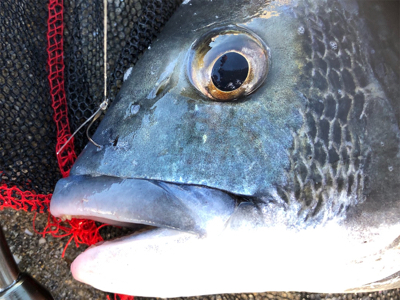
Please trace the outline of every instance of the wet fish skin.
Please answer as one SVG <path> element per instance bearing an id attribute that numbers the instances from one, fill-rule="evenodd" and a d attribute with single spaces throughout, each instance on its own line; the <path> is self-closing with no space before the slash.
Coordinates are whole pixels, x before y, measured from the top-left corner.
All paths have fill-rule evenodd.
<path id="1" fill-rule="evenodd" d="M 179 9 L 156 42 L 135 67 L 93 138 L 104 146 L 101 151 L 89 143 L 70 173 L 74 176 L 93 176 L 92 181 L 107 181 L 107 177 L 137 178 L 177 184 L 175 188 L 200 185 L 231 193 L 234 197 L 227 201 L 227 207 L 236 207 L 224 229 L 207 225 L 218 219 L 219 211 L 209 215 L 205 219 L 206 237 L 187 233 L 183 225 L 173 225 L 183 233 L 162 229 L 91 248 L 77 259 L 72 266 L 74 277 L 103 289 L 136 295 L 173 296 L 234 292 L 259 292 L 269 290 L 302 290 L 319 292 L 367 291 L 399 287 L 399 255 L 398 245 L 400 208 L 399 189 L 400 150 L 398 70 L 387 62 L 399 62 L 396 42 L 392 45 L 378 3 L 343 1 L 295 1 L 291 2 L 237 1 L 192 1 Z M 206 98 L 193 87 L 187 77 L 187 54 L 193 42 L 212 29 L 231 25 L 242 26 L 258 35 L 270 48 L 272 63 L 265 83 L 255 92 L 239 101 L 215 102 Z M 97 217 L 111 210 L 103 203 L 97 211 L 95 200 L 79 211 L 65 199 L 73 193 L 67 179 L 59 182 L 52 201 L 52 213 L 60 208 L 58 214 L 89 215 L 88 211 L 95 212 Z M 382 23 L 377 33 L 366 18 L 372 14 Z M 140 275 L 130 274 L 138 286 L 132 286 L 124 281 L 130 270 L 139 270 Z M 114 207 L 113 215 L 121 220 L 123 208 Z M 142 281 L 142 276 L 154 278 L 150 284 Z M 80 195 L 92 194 L 97 197 L 93 191 L 85 189 Z M 182 197 L 181 205 L 193 206 Z M 171 216 L 160 215 L 154 217 L 164 220 Z M 113 275 L 114 280 L 104 276 L 104 272 Z M 236 275 L 247 273 L 246 279 Z M 222 270 L 220 275 L 210 270 Z"/>

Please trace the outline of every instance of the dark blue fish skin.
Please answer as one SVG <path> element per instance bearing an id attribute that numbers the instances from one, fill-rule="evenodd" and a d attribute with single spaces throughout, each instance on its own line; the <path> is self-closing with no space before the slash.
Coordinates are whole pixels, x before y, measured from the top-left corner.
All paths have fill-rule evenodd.
<path id="1" fill-rule="evenodd" d="M 399 263 L 400 193 L 400 132 L 399 128 L 400 96 L 400 42 L 398 29 L 390 29 L 399 22 L 398 13 L 386 18 L 393 5 L 377 1 L 257 1 L 191 1 L 179 9 L 158 40 L 137 64 L 93 137 L 103 148 L 99 149 L 89 143 L 70 172 L 74 176 L 100 176 L 101 180 L 114 177 L 143 179 L 185 186 L 203 186 L 227 192 L 236 207 L 226 227 L 234 231 L 250 224 L 253 228 L 284 228 L 301 232 L 328 227 L 334 223 L 361 245 L 378 250 L 351 262 L 368 266 L 388 276 L 357 286 L 346 291 L 367 291 L 400 287 L 399 268 L 393 267 Z M 187 73 L 191 46 L 209 31 L 234 26 L 255 34 L 269 47 L 271 64 L 264 84 L 252 93 L 235 101 L 221 102 L 210 100 L 192 85 Z M 59 183 L 53 201 L 61 208 L 69 183 L 65 180 Z M 378 264 L 397 252 L 390 264 L 391 275 L 383 271 L 388 265 Z M 390 237 L 390 242 L 380 242 L 380 235 Z M 349 243 L 343 241 L 343 247 L 349 247 Z"/>

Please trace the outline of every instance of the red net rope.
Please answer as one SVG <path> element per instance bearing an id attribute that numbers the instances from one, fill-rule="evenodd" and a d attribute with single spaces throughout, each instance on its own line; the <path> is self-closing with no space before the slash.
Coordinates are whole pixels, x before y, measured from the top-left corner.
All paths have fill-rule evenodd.
<path id="1" fill-rule="evenodd" d="M 15 187 L 9 187 L 4 184 L 0 186 L 0 201 L 2 204 L 1 208 L 5 207 L 9 207 L 18 210 L 24 210 L 26 211 L 31 210 L 41 212 L 45 212 L 49 206 L 51 197 L 51 195 L 37 194 L 34 192 L 26 191 L 22 191 Z"/>
<path id="2" fill-rule="evenodd" d="M 57 153 L 66 142 L 71 135 L 68 117 L 68 110 L 64 84 L 64 54 L 63 35 L 64 31 L 63 14 L 63 0 L 49 0 L 48 30 L 47 35 L 48 45 L 47 49 L 48 57 L 48 67 L 49 73 L 48 77 L 52 102 L 52 106 L 54 111 L 54 119 L 57 129 L 57 138 L 56 151 Z M 73 239 L 77 247 L 81 244 L 91 245 L 103 240 L 98 231 L 99 231 L 94 221 L 73 219 L 62 222 L 49 214 L 47 227 L 39 234 L 50 234 L 56 237 L 60 237 L 71 236 L 66 246 L 66 248 Z M 74 149 L 73 139 L 72 138 L 57 156 L 59 167 L 63 177 L 67 177 L 76 157 Z M 61 225 L 67 223 L 69 226 Z M 64 248 L 63 257 L 65 252 Z"/>
<path id="3" fill-rule="evenodd" d="M 43 236 L 50 234 L 55 237 L 60 238 L 70 236 L 62 255 L 63 257 L 66 249 L 73 240 L 78 248 L 80 244 L 92 245 L 103 240 L 99 233 L 99 229 L 107 225 L 96 226 L 95 222 L 90 220 L 76 219 L 68 220 L 64 222 L 52 216 L 48 210 L 52 194 L 44 195 L 29 191 L 22 191 L 16 187 L 9 187 L 5 184 L 0 185 L 0 209 L 7 207 L 18 210 L 33 211 L 48 214 L 48 221 L 46 227 L 40 232 L 36 230 L 35 225 L 36 213 L 34 218 L 33 225 L 34 231 Z M 48 63 L 50 91 L 54 113 L 54 120 L 56 124 L 57 132 L 57 137 L 56 152 L 58 152 L 71 135 L 69 123 L 66 96 L 64 86 L 64 75 L 63 20 L 63 0 L 49 0 L 48 30 L 47 34 L 48 46 L 47 50 L 48 56 Z M 73 139 L 72 138 L 57 157 L 60 170 L 63 177 L 67 177 L 76 157 L 74 149 Z M 116 294 L 113 300 L 134 300 L 133 296 L 120 295 Z"/>
<path id="4" fill-rule="evenodd" d="M 107 299 L 110 300 L 134 300 L 134 297 L 132 296 L 117 294 L 115 294 L 113 299 L 110 298 L 110 296 L 107 296 Z"/>
<path id="5" fill-rule="evenodd" d="M 54 118 L 57 128 L 57 137 L 56 152 L 58 152 L 71 135 L 68 117 L 68 113 L 67 104 L 64 86 L 64 59 L 63 36 L 64 29 L 63 24 L 63 0 L 49 0 L 49 7 L 48 30 L 47 36 L 48 44 L 47 53 L 48 51 L 48 63 L 49 73 L 48 77 L 50 86 L 50 93 L 52 101 L 52 106 L 54 110 Z M 74 150 L 73 139 L 72 139 L 57 156 L 60 169 L 63 177 L 69 176 L 69 171 L 76 158 L 76 155 Z"/>

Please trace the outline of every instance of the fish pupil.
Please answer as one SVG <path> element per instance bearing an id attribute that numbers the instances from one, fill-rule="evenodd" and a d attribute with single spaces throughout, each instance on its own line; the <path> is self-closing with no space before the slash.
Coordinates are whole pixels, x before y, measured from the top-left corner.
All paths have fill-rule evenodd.
<path id="1" fill-rule="evenodd" d="M 214 84 L 219 90 L 227 92 L 235 90 L 241 86 L 247 77 L 248 73 L 249 66 L 247 61 L 242 55 L 235 52 L 228 52 L 220 57 L 215 63 L 212 70 L 211 77 Z"/>

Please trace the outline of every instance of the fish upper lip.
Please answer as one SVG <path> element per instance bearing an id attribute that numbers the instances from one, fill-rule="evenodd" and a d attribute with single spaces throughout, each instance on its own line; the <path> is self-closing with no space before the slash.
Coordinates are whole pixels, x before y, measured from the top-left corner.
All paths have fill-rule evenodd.
<path id="1" fill-rule="evenodd" d="M 170 183 L 141 179 L 121 178 L 105 176 L 94 177 L 87 175 L 72 176 L 59 180 L 56 186 L 50 206 L 51 213 L 56 217 L 71 216 L 77 216 L 114 225 L 127 226 L 131 224 L 141 224 L 172 229 L 195 234 L 202 236 L 211 231 L 221 231 L 235 210 L 236 206 L 236 199 L 222 191 L 201 186 L 179 185 Z"/>

